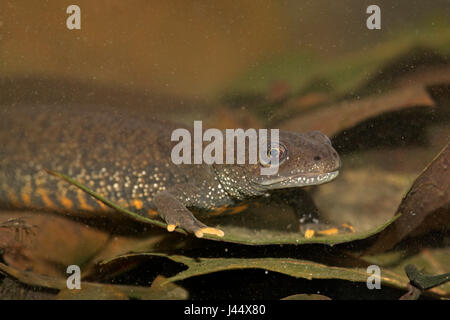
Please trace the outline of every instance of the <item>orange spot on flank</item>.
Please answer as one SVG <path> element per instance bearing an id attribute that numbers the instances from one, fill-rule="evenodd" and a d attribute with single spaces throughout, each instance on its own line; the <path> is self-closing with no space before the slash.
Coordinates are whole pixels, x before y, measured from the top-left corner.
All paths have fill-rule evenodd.
<path id="1" fill-rule="evenodd" d="M 22 193 L 21 196 L 22 201 L 24 205 L 29 206 L 31 205 L 31 198 L 29 193 Z"/>
<path id="2" fill-rule="evenodd" d="M 77 197 L 79 204 L 80 209 L 88 211 L 93 211 L 93 208 L 89 205 L 87 204 L 86 199 L 86 193 L 83 191 L 79 189 L 77 191 Z"/>
<path id="3" fill-rule="evenodd" d="M 48 196 L 48 195 L 45 189 L 41 188 L 37 188 L 36 191 L 36 192 L 41 198 L 44 203 L 45 207 L 48 208 L 54 209 L 58 209 L 58 207 L 52 202 Z"/>
<path id="4" fill-rule="evenodd" d="M 20 207 L 20 202 L 18 198 L 15 193 L 14 193 L 10 191 L 9 192 L 8 190 L 7 195 L 11 203 L 14 207 Z"/>
<path id="5" fill-rule="evenodd" d="M 122 198 L 118 200 L 117 203 L 120 207 L 125 208 L 129 207 L 128 206 L 128 201 L 124 199 L 123 200 Z"/>
<path id="6" fill-rule="evenodd" d="M 143 208 L 143 202 L 141 200 L 135 199 L 134 201 L 133 199 L 133 204 L 135 208 L 139 210 Z"/>
<path id="7" fill-rule="evenodd" d="M 62 205 L 65 209 L 71 209 L 73 206 L 73 202 L 68 198 L 63 196 L 59 198 L 59 200 Z"/>
<path id="8" fill-rule="evenodd" d="M 106 204 L 101 201 L 97 199 L 96 200 L 97 202 L 101 208 L 102 211 L 109 211 L 112 209 L 106 205 Z"/>

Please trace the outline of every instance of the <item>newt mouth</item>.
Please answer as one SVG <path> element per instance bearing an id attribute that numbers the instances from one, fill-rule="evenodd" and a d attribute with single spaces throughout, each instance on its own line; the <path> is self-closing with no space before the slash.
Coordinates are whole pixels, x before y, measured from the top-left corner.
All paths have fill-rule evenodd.
<path id="1" fill-rule="evenodd" d="M 339 169 L 331 172 L 318 174 L 316 173 L 304 173 L 292 176 L 286 177 L 278 177 L 259 182 L 258 185 L 266 189 L 279 189 L 286 188 L 299 187 L 324 184 L 331 181 L 337 177 L 339 173 Z"/>

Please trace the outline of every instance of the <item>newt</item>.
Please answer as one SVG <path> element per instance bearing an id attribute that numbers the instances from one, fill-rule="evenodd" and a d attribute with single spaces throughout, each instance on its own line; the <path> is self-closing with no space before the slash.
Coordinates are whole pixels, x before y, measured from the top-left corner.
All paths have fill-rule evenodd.
<path id="1" fill-rule="evenodd" d="M 224 236 L 222 230 L 204 224 L 198 218 L 210 215 L 214 216 L 230 210 L 234 213 L 244 210 L 249 199 L 270 198 L 286 189 L 301 190 L 301 187 L 326 183 L 337 177 L 341 164 L 339 156 L 327 136 L 319 132 L 298 133 L 280 130 L 277 148 L 280 158 L 278 173 L 274 175 L 260 175 L 260 164 L 174 164 L 170 157 L 172 148 L 177 143 L 171 141 L 171 133 L 181 125 L 159 120 L 150 116 L 129 114 L 124 110 L 92 110 L 88 107 L 36 106 L 0 106 L 0 208 L 16 208 L 37 209 L 68 213 L 84 213 L 108 212 L 112 209 L 64 181 L 47 173 L 45 169 L 60 172 L 78 181 L 104 197 L 143 216 L 158 216 L 167 223 L 167 230 L 172 231 L 178 227 L 201 238 L 205 234 Z M 298 199 L 295 195 L 289 197 L 294 206 Z"/>

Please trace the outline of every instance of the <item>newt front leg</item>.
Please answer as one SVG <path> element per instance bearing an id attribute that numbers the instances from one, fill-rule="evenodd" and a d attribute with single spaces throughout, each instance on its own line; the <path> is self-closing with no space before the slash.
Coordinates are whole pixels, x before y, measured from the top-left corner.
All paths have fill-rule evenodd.
<path id="1" fill-rule="evenodd" d="M 204 234 L 212 234 L 221 237 L 225 236 L 222 230 L 207 226 L 195 218 L 194 216 L 187 208 L 174 194 L 169 191 L 164 191 L 155 195 L 153 202 L 157 209 L 157 211 L 162 219 L 167 223 L 167 230 L 170 232 L 174 231 L 176 227 L 180 227 L 188 232 L 193 233 L 199 238 L 202 238 Z"/>

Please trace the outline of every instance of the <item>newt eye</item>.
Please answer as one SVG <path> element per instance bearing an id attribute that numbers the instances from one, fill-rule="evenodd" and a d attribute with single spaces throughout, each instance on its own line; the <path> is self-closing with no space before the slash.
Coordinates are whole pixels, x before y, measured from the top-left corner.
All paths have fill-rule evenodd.
<path id="1" fill-rule="evenodd" d="M 272 143 L 270 144 L 269 144 L 267 150 L 268 148 L 267 156 L 270 158 L 274 156 L 274 157 L 278 157 L 279 161 L 279 165 L 280 164 L 286 159 L 288 153 L 285 145 L 281 143 Z"/>

